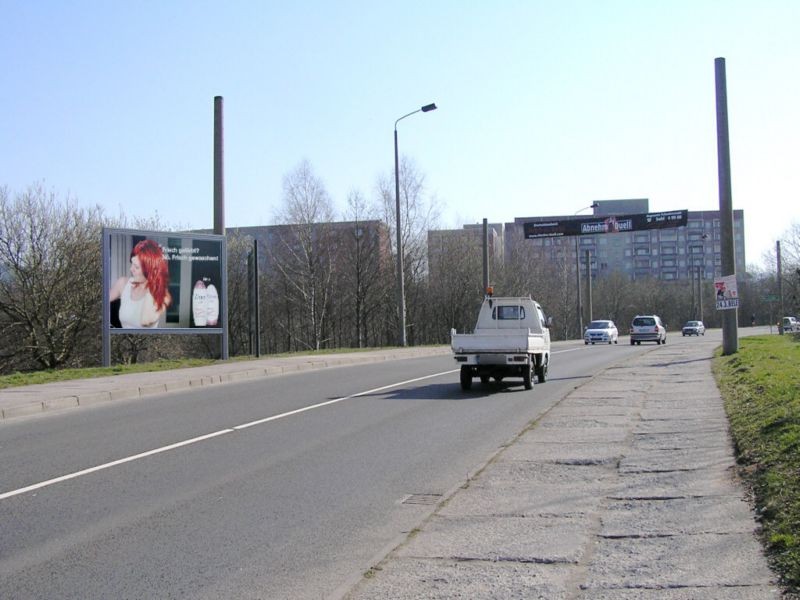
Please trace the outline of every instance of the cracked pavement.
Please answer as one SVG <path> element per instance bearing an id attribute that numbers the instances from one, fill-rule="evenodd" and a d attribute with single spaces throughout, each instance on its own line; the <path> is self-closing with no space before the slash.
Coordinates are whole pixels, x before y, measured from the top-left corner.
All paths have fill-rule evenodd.
<path id="1" fill-rule="evenodd" d="M 733 451 L 722 401 L 710 370 L 714 343 L 698 339 L 697 343 L 661 347 L 601 373 L 568 395 L 495 456 L 478 475 L 441 502 L 432 516 L 389 553 L 379 558 L 364 577 L 338 597 L 354 600 L 421 598 L 519 599 L 604 599 L 725 600 L 777 598 L 782 595 L 775 576 L 770 570 L 757 537 L 758 526 L 741 481 L 737 480 Z"/>

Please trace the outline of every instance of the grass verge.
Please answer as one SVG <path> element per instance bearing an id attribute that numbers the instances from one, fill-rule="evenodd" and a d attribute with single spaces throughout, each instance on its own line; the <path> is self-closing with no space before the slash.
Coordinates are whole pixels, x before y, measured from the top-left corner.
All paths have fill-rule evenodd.
<path id="1" fill-rule="evenodd" d="M 143 363 L 129 364 L 122 364 L 106 367 L 47 370 L 27 372 L 20 372 L 0 376 L 0 389 L 11 387 L 108 376 L 131 373 L 151 372 L 208 365 L 224 361 L 213 359 L 185 359 L 163 360 Z M 311 356 L 383 350 L 387 348 L 369 347 L 371 348 L 345 348 L 263 355 L 259 358 L 280 358 L 302 356 Z M 229 361 L 241 361 L 256 360 L 254 356 L 245 355 L 230 358 Z"/>
<path id="2" fill-rule="evenodd" d="M 742 473 L 752 490 L 757 513 L 761 519 L 763 538 L 769 559 L 790 590 L 796 593 L 800 588 L 800 336 L 789 335 L 777 336 L 742 337 L 737 354 L 715 357 L 713 370 L 723 397 Z"/>

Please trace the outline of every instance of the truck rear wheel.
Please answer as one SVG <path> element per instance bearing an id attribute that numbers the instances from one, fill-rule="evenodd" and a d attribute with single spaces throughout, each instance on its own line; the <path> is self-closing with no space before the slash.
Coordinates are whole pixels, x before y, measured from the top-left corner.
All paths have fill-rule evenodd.
<path id="1" fill-rule="evenodd" d="M 472 384 L 472 373 L 470 367 L 461 365 L 460 378 L 461 389 L 464 391 L 470 391 Z"/>
<path id="2" fill-rule="evenodd" d="M 534 364 L 532 356 L 531 360 L 529 365 L 527 365 L 523 372 L 523 377 L 524 389 L 528 390 L 532 389 L 533 385 L 533 378 Z"/>
<path id="3" fill-rule="evenodd" d="M 538 379 L 538 383 L 545 383 L 547 377 L 549 365 L 549 360 L 546 356 L 542 356 L 542 364 L 538 366 L 536 371 Z"/>

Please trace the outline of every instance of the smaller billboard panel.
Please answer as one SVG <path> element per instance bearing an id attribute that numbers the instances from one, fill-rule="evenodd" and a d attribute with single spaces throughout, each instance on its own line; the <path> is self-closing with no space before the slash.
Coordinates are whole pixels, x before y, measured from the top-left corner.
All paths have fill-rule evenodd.
<path id="1" fill-rule="evenodd" d="M 715 278 L 714 283 L 716 294 L 716 306 L 717 310 L 721 310 L 734 309 L 739 307 L 739 302 L 736 275 L 730 275 L 721 277 Z"/>

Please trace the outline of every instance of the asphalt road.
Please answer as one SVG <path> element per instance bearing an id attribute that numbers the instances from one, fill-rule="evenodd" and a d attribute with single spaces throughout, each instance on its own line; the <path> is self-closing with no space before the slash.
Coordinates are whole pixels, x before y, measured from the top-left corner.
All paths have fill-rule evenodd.
<path id="1" fill-rule="evenodd" d="M 515 379 L 462 393 L 451 357 L 436 357 L 323 370 L 102 405 L 0 424 L 0 598 L 322 598 L 373 563 L 374 557 L 418 525 L 432 511 L 432 502 L 461 484 L 525 426 L 593 374 L 647 348 L 628 346 L 626 337 L 616 346 L 584 346 L 582 342 L 555 343 L 549 381 L 528 391 Z M 669 343 L 692 343 L 672 334 Z M 28 492 L 19 491 L 41 482 L 48 484 Z"/>

